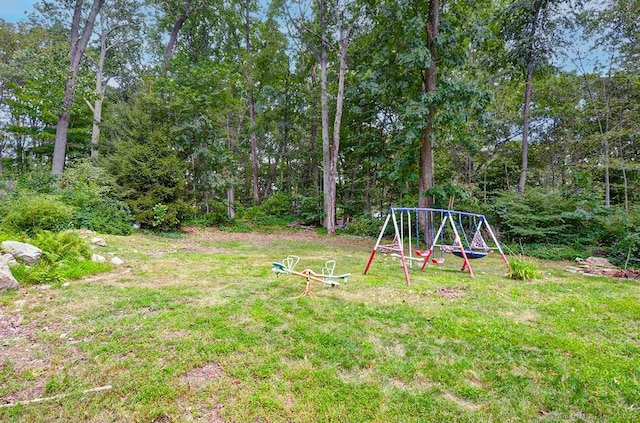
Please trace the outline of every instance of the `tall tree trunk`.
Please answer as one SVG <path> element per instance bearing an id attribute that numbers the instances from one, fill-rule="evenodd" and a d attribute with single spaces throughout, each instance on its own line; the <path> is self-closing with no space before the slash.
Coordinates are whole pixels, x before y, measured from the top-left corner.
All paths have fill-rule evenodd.
<path id="1" fill-rule="evenodd" d="M 93 114 L 93 119 L 91 145 L 91 158 L 95 160 L 99 155 L 98 151 L 100 134 L 100 129 L 105 89 L 103 78 L 107 49 L 106 41 L 107 34 L 103 31 L 101 35 L 101 45 L 96 72 L 96 85 L 95 92 L 97 97 L 92 106 L 89 102 L 88 104 Z"/>
<path id="2" fill-rule="evenodd" d="M 248 85 L 248 96 L 250 120 L 250 144 L 251 152 L 252 174 L 252 188 L 254 205 L 258 205 L 260 200 L 259 191 L 259 168 L 257 148 L 256 123 L 256 117 L 255 102 L 253 84 L 253 70 L 250 66 L 246 71 L 245 77 Z M 245 45 L 247 57 L 251 62 L 252 49 L 250 27 L 250 0 L 246 0 L 245 5 Z"/>
<path id="3" fill-rule="evenodd" d="M 317 150 L 318 128 L 318 122 L 316 114 L 317 108 L 317 103 L 314 103 L 310 125 L 310 145 L 311 167 L 311 174 L 314 197 L 317 198 L 320 191 L 320 181 L 319 168 L 317 160 Z M 311 73 L 311 86 L 315 86 L 317 82 L 317 77 L 316 68 L 312 66 Z M 308 93 L 311 94 L 311 87 L 308 88 Z"/>
<path id="4" fill-rule="evenodd" d="M 433 138 L 433 124 L 435 116 L 435 107 L 430 109 L 426 127 L 422 130 L 419 164 L 420 168 L 419 177 L 419 196 L 418 203 L 419 207 L 431 207 L 433 204 L 433 197 L 425 194 L 435 183 L 434 171 Z M 425 27 L 425 31 L 427 39 L 427 46 L 431 56 L 432 66 L 422 70 L 423 88 L 425 93 L 431 93 L 436 91 L 437 73 L 437 50 L 436 41 L 439 31 L 439 24 L 440 0 L 430 0 L 429 5 L 428 17 Z"/>
<path id="5" fill-rule="evenodd" d="M 56 127 L 56 133 L 52 163 L 52 173 L 55 175 L 61 175 L 64 169 L 66 153 L 67 141 L 71 109 L 73 102 L 77 78 L 79 71 L 81 60 L 93 30 L 96 17 L 105 0 L 94 0 L 91 9 L 82 29 L 80 28 L 82 15 L 83 0 L 76 0 L 71 29 L 70 60 L 61 111 L 59 115 Z"/>
<path id="6" fill-rule="evenodd" d="M 533 16 L 529 33 L 529 41 L 528 50 L 526 56 L 526 81 L 524 99 L 523 126 L 521 160 L 521 169 L 518 187 L 518 191 L 522 196 L 525 190 L 527 177 L 528 163 L 528 143 L 529 129 L 530 107 L 532 88 L 532 78 L 535 67 L 534 46 L 534 41 L 536 36 L 539 20 L 540 13 L 544 2 L 538 0 L 533 2 Z"/>
<path id="7" fill-rule="evenodd" d="M 326 13 L 326 0 L 319 0 L 319 21 L 321 29 L 321 44 L 319 56 L 320 67 L 321 99 L 321 130 L 323 153 L 323 198 L 324 226 L 329 233 L 335 232 L 335 214 L 333 214 L 335 198 L 332 202 L 330 189 L 331 183 L 330 175 L 331 167 L 331 162 L 329 126 L 328 84 L 327 77 L 327 65 L 328 57 Z"/>
<path id="8" fill-rule="evenodd" d="M 521 195 L 524 194 L 527 179 L 528 161 L 528 142 L 529 128 L 530 106 L 532 83 L 532 77 L 534 68 L 534 64 L 531 60 L 527 68 L 527 77 L 525 89 L 524 102 L 523 125 L 521 157 L 521 169 L 518 187 L 518 191 Z"/>
<path id="9" fill-rule="evenodd" d="M 339 152 L 341 120 L 343 111 L 345 78 L 346 70 L 346 59 L 348 40 L 348 30 L 343 29 L 344 19 L 341 17 L 339 62 L 340 66 L 338 77 L 338 89 L 336 99 L 336 110 L 334 118 L 333 135 L 333 141 L 330 153 L 329 184 L 328 189 L 330 198 L 328 211 L 333 217 L 331 224 L 326 227 L 329 234 L 334 234 L 336 229 L 335 225 L 337 186 L 337 172 Z"/>
<path id="10" fill-rule="evenodd" d="M 170 61 L 173 55 L 179 32 L 190 15 L 194 12 L 194 8 L 191 7 L 192 0 L 186 0 L 184 7 L 184 12 L 178 16 L 170 34 L 165 51 L 164 58 L 164 66 L 166 67 Z"/>

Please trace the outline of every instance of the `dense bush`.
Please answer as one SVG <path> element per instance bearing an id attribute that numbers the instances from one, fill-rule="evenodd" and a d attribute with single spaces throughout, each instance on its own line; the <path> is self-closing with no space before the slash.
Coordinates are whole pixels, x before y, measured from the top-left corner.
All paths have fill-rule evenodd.
<path id="1" fill-rule="evenodd" d="M 365 216 L 359 216 L 361 217 L 356 217 L 350 222 L 346 225 L 342 232 L 349 234 L 367 237 L 377 237 L 379 234 L 381 229 L 384 222 L 383 220 L 369 217 Z"/>
<path id="2" fill-rule="evenodd" d="M 291 197 L 285 194 L 281 193 L 274 193 L 265 200 L 261 206 L 261 208 L 265 215 L 279 217 L 287 217 L 291 216 L 292 202 Z"/>
<path id="3" fill-rule="evenodd" d="M 322 202 L 319 198 L 302 195 L 298 195 L 294 197 L 293 206 L 294 214 L 303 224 L 312 225 L 321 225 L 324 215 L 322 207 Z"/>
<path id="4" fill-rule="evenodd" d="M 571 225 L 564 216 L 565 213 L 575 210 L 575 206 L 568 200 L 563 199 L 557 192 L 546 191 L 539 189 L 528 189 L 523 197 L 514 192 L 508 191 L 501 192 L 496 198 L 492 207 L 492 211 L 495 217 L 495 221 L 505 239 L 525 243 L 540 243 L 561 244 L 570 243 L 575 239 L 577 227 Z"/>
<path id="5" fill-rule="evenodd" d="M 562 192 L 542 189 L 529 189 L 523 197 L 513 192 L 503 192 L 498 195 L 487 214 L 490 221 L 495 222 L 504 241 L 509 242 L 521 243 L 525 252 L 540 258 L 569 259 L 591 255 L 605 255 L 613 262 L 619 265 L 640 266 L 640 212 L 627 213 L 619 207 L 606 207 L 594 204 L 592 200 L 580 200 L 571 196 L 563 196 Z"/>
<path id="6" fill-rule="evenodd" d="M 102 263 L 95 263 L 90 260 L 90 252 L 86 242 L 77 232 L 71 231 L 58 232 L 44 231 L 39 231 L 32 239 L 20 239 L 36 246 L 43 251 L 43 256 L 38 264 L 31 266 L 20 264 L 11 268 L 13 276 L 22 284 L 50 284 L 59 283 L 68 279 L 78 279 L 90 274 L 108 271 L 112 268 L 112 264 Z"/>
<path id="7" fill-rule="evenodd" d="M 60 196 L 64 202 L 75 207 L 74 220 L 74 227 L 88 229 L 102 233 L 121 235 L 127 235 L 133 232 L 131 213 L 127 205 L 122 202 L 110 197 L 114 179 L 103 168 L 93 165 L 88 159 L 76 163 L 65 170 L 59 182 L 60 190 Z"/>
<path id="8" fill-rule="evenodd" d="M 86 243 L 77 232 L 69 231 L 60 232 L 40 231 L 30 240 L 32 244 L 43 250 L 43 260 L 50 264 L 63 263 L 69 264 L 84 260 L 90 259 L 91 255 L 89 251 Z"/>
<path id="9" fill-rule="evenodd" d="M 153 103 L 153 99 L 141 98 L 131 109 L 127 110 L 122 122 L 126 124 L 117 135 L 118 141 L 106 167 L 115 181 L 114 192 L 118 199 L 126 203 L 131 211 L 134 221 L 140 224 L 141 228 L 159 231 L 171 231 L 179 228 L 184 218 L 194 215 L 187 184 L 187 178 L 189 163 L 174 146 L 169 135 L 170 129 L 162 111 Z"/>
<path id="10" fill-rule="evenodd" d="M 613 209 L 610 213 L 598 217 L 596 221 L 599 227 L 599 234 L 598 241 L 599 245 L 607 254 L 611 261 L 619 265 L 625 265 L 636 267 L 640 266 L 640 212 L 631 213 L 627 215 L 623 210 L 617 209 Z"/>
<path id="11" fill-rule="evenodd" d="M 3 216 L 1 222 L 4 227 L 13 231 L 25 233 L 29 235 L 33 235 L 39 230 L 61 231 L 73 227 L 73 222 L 74 208 L 60 201 L 57 196 L 46 194 L 38 194 L 34 195 L 24 195 L 17 198 L 5 201 L 1 207 Z"/>

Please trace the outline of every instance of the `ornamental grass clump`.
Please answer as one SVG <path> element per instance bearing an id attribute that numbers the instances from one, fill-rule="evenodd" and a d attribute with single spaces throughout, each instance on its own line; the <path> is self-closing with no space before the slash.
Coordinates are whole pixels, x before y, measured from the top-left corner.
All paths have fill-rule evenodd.
<path id="1" fill-rule="evenodd" d="M 522 255 L 520 256 L 513 257 L 509 260 L 510 270 L 507 276 L 511 279 L 518 280 L 522 280 L 526 281 L 540 278 L 541 275 L 539 271 L 536 263 L 531 259 Z"/>

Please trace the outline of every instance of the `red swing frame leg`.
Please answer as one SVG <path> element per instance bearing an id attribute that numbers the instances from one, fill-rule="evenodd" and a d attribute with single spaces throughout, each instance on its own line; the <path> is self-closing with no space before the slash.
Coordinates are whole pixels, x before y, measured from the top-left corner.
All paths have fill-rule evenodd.
<path id="1" fill-rule="evenodd" d="M 427 252 L 426 256 L 423 256 L 421 255 L 424 259 L 423 263 L 421 267 L 421 271 L 425 271 L 424 270 L 433 252 L 433 250 L 431 249 Z"/>
<path id="2" fill-rule="evenodd" d="M 465 252 L 463 250 L 462 253 L 464 261 L 461 271 L 469 270 L 468 271 L 469 273 L 472 278 L 474 277 L 474 274 L 471 267 L 468 259 Z"/>

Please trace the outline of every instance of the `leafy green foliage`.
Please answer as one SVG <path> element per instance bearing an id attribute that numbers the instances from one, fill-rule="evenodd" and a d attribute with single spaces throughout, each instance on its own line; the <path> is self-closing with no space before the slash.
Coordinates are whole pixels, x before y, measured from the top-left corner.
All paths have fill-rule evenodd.
<path id="1" fill-rule="evenodd" d="M 69 279 L 79 279 L 87 275 L 109 271 L 113 265 L 106 263 L 95 263 L 90 260 L 91 255 L 86 242 L 77 232 L 71 231 L 58 232 L 44 231 L 39 231 L 33 238 L 26 240 L 31 244 L 40 248 L 43 252 L 42 258 L 38 264 L 31 266 L 20 264 L 11 268 L 12 274 L 22 284 L 56 284 Z"/>
<path id="2" fill-rule="evenodd" d="M 291 215 L 292 201 L 291 197 L 285 194 L 281 193 L 276 193 L 269 196 L 266 201 L 262 203 L 261 207 L 263 211 L 266 215 L 278 217 L 287 217 Z"/>
<path id="3" fill-rule="evenodd" d="M 302 221 L 303 224 L 310 224 L 321 225 L 323 216 L 322 203 L 321 199 L 315 197 L 311 197 L 300 194 L 294 197 L 294 204 L 295 216 Z"/>
<path id="4" fill-rule="evenodd" d="M 72 227 L 74 208 L 62 202 L 55 196 L 47 194 L 38 194 L 30 196 L 25 195 L 11 201 L 7 201 L 2 204 L 2 210 L 4 214 L 1 221 L 3 226 L 13 231 L 34 235 L 39 230 L 61 231 Z"/>
<path id="5" fill-rule="evenodd" d="M 74 227 L 87 229 L 102 233 L 121 235 L 127 235 L 133 232 L 132 219 L 128 206 L 124 203 L 113 198 L 111 192 L 114 182 L 111 176 L 104 168 L 96 166 L 88 160 L 82 160 L 66 168 L 60 180 L 60 196 L 66 203 L 75 206 L 74 221 Z"/>
<path id="6" fill-rule="evenodd" d="M 540 273 L 538 269 L 538 265 L 531 259 L 523 255 L 515 257 L 511 257 L 509 260 L 510 270 L 508 274 L 509 278 L 517 280 L 522 280 L 527 281 L 533 279 L 537 279 L 541 277 Z"/>
<path id="7" fill-rule="evenodd" d="M 118 134 L 119 140 L 114 153 L 109 159 L 108 168 L 115 181 L 115 195 L 128 205 L 132 213 L 134 221 L 138 222 L 142 228 L 163 231 L 175 230 L 187 216 L 192 215 L 192 209 L 189 204 L 191 195 L 188 191 L 186 182 L 187 176 L 188 162 L 179 155 L 169 136 L 169 129 L 162 109 L 152 97 L 140 99 L 121 119 L 122 131 Z"/>
<path id="8" fill-rule="evenodd" d="M 563 217 L 563 213 L 572 209 L 572 203 L 562 199 L 557 192 L 534 189 L 528 189 L 522 198 L 516 192 L 504 191 L 497 197 L 492 207 L 498 218 L 497 222 L 500 226 L 502 234 L 508 239 L 521 241 L 525 243 L 561 243 L 568 240 L 570 226 Z"/>
<path id="9" fill-rule="evenodd" d="M 87 259 L 90 259 L 91 255 L 89 251 L 85 240 L 81 238 L 77 232 L 71 231 L 58 232 L 44 231 L 39 231 L 31 240 L 32 244 L 43 250 L 43 259 L 51 265 L 62 263 L 73 263 Z"/>
<path id="10" fill-rule="evenodd" d="M 57 267 L 44 262 L 31 266 L 20 264 L 11 268 L 12 275 L 20 284 L 24 285 L 47 284 L 57 284 L 63 282 L 64 280 Z"/>
<path id="11" fill-rule="evenodd" d="M 599 243 L 606 251 L 608 256 L 613 263 L 627 267 L 640 267 L 640 212 L 632 213 L 628 215 L 619 210 L 614 209 L 608 214 L 599 216 L 595 219 L 599 226 L 599 235 L 598 239 Z"/>
<path id="12" fill-rule="evenodd" d="M 381 228 L 383 222 L 379 219 L 369 217 L 365 216 L 354 217 L 346 226 L 342 231 L 344 233 L 366 237 L 376 237 L 379 235 Z"/>

